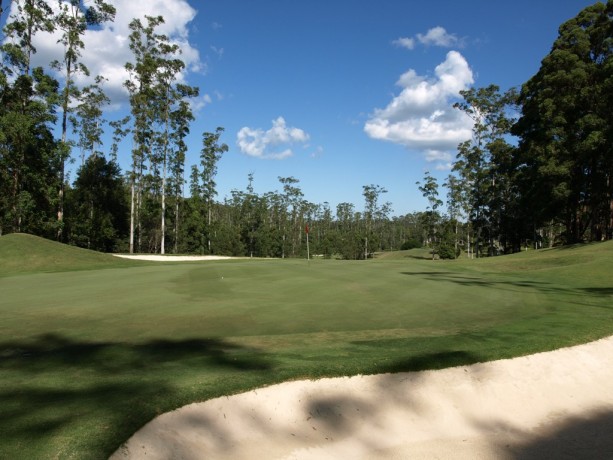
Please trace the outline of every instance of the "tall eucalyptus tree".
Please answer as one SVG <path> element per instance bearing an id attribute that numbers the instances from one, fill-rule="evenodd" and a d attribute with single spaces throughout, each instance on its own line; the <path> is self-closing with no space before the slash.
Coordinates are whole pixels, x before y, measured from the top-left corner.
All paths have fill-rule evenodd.
<path id="1" fill-rule="evenodd" d="M 215 195 L 217 195 L 215 177 L 217 173 L 217 165 L 223 154 L 229 150 L 228 146 L 224 143 L 219 144 L 219 140 L 224 130 L 222 127 L 217 127 L 215 133 L 207 132 L 203 133 L 203 146 L 200 157 L 200 163 L 202 167 L 200 174 L 202 181 L 201 195 L 206 209 L 206 218 L 207 226 L 206 231 L 208 252 L 212 253 L 211 243 L 212 231 L 212 213 Z"/>
<path id="2" fill-rule="evenodd" d="M 65 163 L 70 155 L 70 146 L 67 136 L 68 127 L 67 125 L 72 102 L 80 94 L 75 82 L 75 77 L 78 72 L 89 76 L 89 71 L 82 61 L 82 52 L 85 46 L 83 37 L 88 27 L 100 25 L 105 22 L 113 21 L 115 16 L 115 7 L 104 0 L 92 0 L 88 2 L 81 0 L 59 0 L 59 10 L 54 19 L 57 29 L 62 32 L 58 42 L 64 46 L 64 53 L 61 61 L 54 61 L 51 66 L 63 73 L 64 86 L 62 91 L 60 104 L 62 109 L 61 122 L 61 130 L 58 205 L 58 224 L 57 237 L 61 241 L 63 233 L 64 207 Z"/>
<path id="3" fill-rule="evenodd" d="M 104 130 L 103 106 L 110 104 L 110 100 L 103 91 L 102 86 L 105 79 L 101 76 L 97 76 L 94 84 L 87 86 L 81 90 L 79 99 L 73 113 L 69 118 L 73 126 L 73 130 L 78 137 L 77 145 L 80 149 L 81 153 L 81 167 L 84 163 L 88 156 L 102 156 L 103 152 L 100 150 L 102 145 L 102 137 Z"/>
<path id="4" fill-rule="evenodd" d="M 479 256 L 484 238 L 489 242 L 490 252 L 494 251 L 494 246 L 500 239 L 501 204 L 497 204 L 508 181 L 503 175 L 512 173 L 498 166 L 505 156 L 507 160 L 512 149 L 506 139 L 510 132 L 513 121 L 508 110 L 514 105 L 517 97 L 514 88 L 502 94 L 498 86 L 492 85 L 484 88 L 476 88 L 460 91 L 464 100 L 453 105 L 473 120 L 472 139 L 461 143 L 458 147 L 457 159 L 453 168 L 461 180 L 460 189 L 467 191 L 466 203 L 468 216 L 475 231 L 475 253 Z"/>
<path id="5" fill-rule="evenodd" d="M 147 26 L 138 19 L 133 20 L 130 25 L 131 33 L 129 39 L 134 61 L 125 64 L 131 78 L 124 83 L 130 94 L 130 101 L 133 120 L 133 143 L 131 185 L 131 215 L 130 250 L 134 252 L 134 237 L 136 232 L 138 239 L 137 246 L 140 250 L 142 237 L 141 214 L 144 186 L 144 171 L 149 168 L 148 185 L 154 194 L 153 199 L 160 202 L 159 217 L 159 247 L 161 254 L 165 253 L 166 231 L 166 200 L 168 189 L 168 172 L 178 170 L 176 158 L 184 158 L 185 151 L 181 145 L 175 146 L 171 145 L 173 141 L 181 142 L 186 133 L 186 124 L 192 115 L 189 107 L 180 102 L 198 95 L 198 89 L 178 82 L 186 65 L 180 57 L 182 49 L 165 35 L 157 33 L 156 29 L 165 22 L 162 16 L 146 16 Z M 183 121 L 177 120 L 182 116 Z"/>

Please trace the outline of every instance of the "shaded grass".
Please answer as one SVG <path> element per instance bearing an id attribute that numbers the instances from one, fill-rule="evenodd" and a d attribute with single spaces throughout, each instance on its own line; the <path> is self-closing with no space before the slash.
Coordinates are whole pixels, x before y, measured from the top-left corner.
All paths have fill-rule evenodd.
<path id="1" fill-rule="evenodd" d="M 289 379 L 432 369 L 522 355 L 593 340 L 613 333 L 613 293 L 610 279 L 613 244 L 607 243 L 564 250 L 546 251 L 475 261 L 432 261 L 403 257 L 354 262 L 340 261 L 252 260 L 138 265 L 97 267 L 98 259 L 75 259 L 72 249 L 54 245 L 53 251 L 72 261 L 70 272 L 13 274 L 0 279 L 0 458 L 101 458 L 109 455 L 136 430 L 156 415 L 194 401 L 199 401 Z"/>

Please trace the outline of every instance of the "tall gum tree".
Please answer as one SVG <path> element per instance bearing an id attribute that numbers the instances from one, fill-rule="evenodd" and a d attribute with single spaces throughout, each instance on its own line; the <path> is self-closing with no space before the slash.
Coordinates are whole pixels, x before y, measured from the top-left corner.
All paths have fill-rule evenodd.
<path id="1" fill-rule="evenodd" d="M 65 163 L 70 155 L 70 147 L 67 136 L 69 112 L 71 111 L 71 102 L 80 95 L 74 81 L 76 74 L 81 73 L 89 76 L 89 70 L 81 61 L 81 56 L 84 46 L 83 37 L 88 27 L 96 26 L 106 22 L 113 21 L 115 16 L 115 7 L 103 0 L 92 0 L 87 2 L 80 0 L 59 1 L 59 10 L 55 17 L 56 28 L 62 33 L 58 42 L 64 46 L 64 53 L 61 61 L 53 61 L 52 66 L 63 73 L 64 87 L 61 93 L 61 105 L 62 109 L 61 122 L 61 130 L 58 205 L 57 218 L 58 222 L 57 237 L 60 241 L 63 237 L 65 178 Z"/>
<path id="2" fill-rule="evenodd" d="M 171 137 L 172 153 L 170 161 L 170 169 L 171 175 L 170 182 L 171 184 L 170 188 L 174 195 L 174 252 L 178 253 L 179 241 L 180 217 L 180 210 L 183 197 L 185 158 L 187 151 L 187 146 L 185 139 L 190 131 L 190 123 L 195 120 L 189 103 L 183 99 L 179 103 L 175 110 L 171 114 Z"/>
<path id="3" fill-rule="evenodd" d="M 203 147 L 200 154 L 202 170 L 200 174 L 202 181 L 202 196 L 206 209 L 206 217 L 207 227 L 206 231 L 207 239 L 207 247 L 210 255 L 212 252 L 211 244 L 212 230 L 212 216 L 213 200 L 217 194 L 216 189 L 215 177 L 217 173 L 217 165 L 223 154 L 229 150 L 228 146 L 224 143 L 220 143 L 220 138 L 224 131 L 223 127 L 217 127 L 215 133 L 207 132 L 203 133 Z"/>
<path id="4" fill-rule="evenodd" d="M 501 94 L 499 86 L 491 85 L 483 88 L 475 88 L 459 91 L 464 100 L 455 104 L 454 107 L 462 111 L 473 120 L 472 139 L 461 143 L 458 147 L 457 159 L 452 170 L 458 175 L 459 189 L 465 191 L 467 196 L 463 201 L 472 227 L 475 232 L 475 255 L 480 257 L 483 241 L 487 240 L 490 254 L 497 252 L 495 247 L 500 241 L 501 207 L 496 204 L 507 180 L 502 174 L 507 171 L 497 166 L 499 162 L 509 155 L 512 148 L 506 139 L 510 132 L 514 120 L 508 113 L 514 105 L 517 97 L 514 88 Z"/>
<path id="5" fill-rule="evenodd" d="M 26 75 L 31 74 L 31 56 L 37 52 L 32 42 L 37 32 L 52 33 L 55 29 L 55 23 L 53 19 L 53 11 L 46 0 L 12 0 L 15 13 L 8 19 L 4 28 L 4 35 L 8 39 L 2 46 L 3 57 L 10 64 L 9 68 L 5 68 L 10 74 L 15 75 L 11 68 L 18 68 L 17 74 Z M 0 9 L 0 13 L 4 10 Z"/>
<path id="6" fill-rule="evenodd" d="M 185 68 L 185 64 L 180 58 L 181 51 L 179 46 L 171 42 L 167 36 L 156 33 L 156 28 L 165 22 L 162 16 L 153 17 L 146 16 L 147 26 L 143 25 L 137 18 L 131 22 L 130 46 L 135 61 L 125 64 L 131 78 L 124 83 L 130 94 L 131 109 L 134 122 L 133 133 L 133 162 L 131 178 L 131 213 L 130 250 L 134 252 L 134 235 L 136 230 L 139 240 L 139 250 L 142 233 L 140 225 L 140 213 L 143 200 L 143 172 L 147 163 L 152 176 L 148 178 L 160 203 L 159 247 L 162 254 L 166 252 L 166 203 L 169 172 L 177 167 L 173 154 L 179 152 L 179 157 L 184 158 L 179 151 L 174 149 L 172 142 L 178 139 L 173 133 L 173 129 L 185 130 L 184 126 L 176 122 L 177 112 L 182 110 L 181 101 L 197 96 L 199 89 L 183 84 L 176 84 Z"/>
<path id="7" fill-rule="evenodd" d="M 438 213 L 438 208 L 444 203 L 438 198 L 439 192 L 438 181 L 426 170 L 424 177 L 423 182 L 416 182 L 419 190 L 429 203 L 428 210 L 424 213 L 426 225 L 427 237 L 430 243 L 432 250 L 432 260 L 434 260 L 438 250 L 437 239 L 438 235 L 438 231 L 437 227 L 439 223 L 440 217 Z"/>
<path id="8" fill-rule="evenodd" d="M 154 114 L 150 102 L 154 97 L 154 74 L 156 70 L 156 59 L 159 53 L 155 28 L 164 21 L 161 16 L 155 17 L 146 16 L 147 26 L 143 25 L 139 19 L 134 19 L 130 24 L 129 47 L 133 54 L 133 62 L 126 63 L 125 67 L 129 75 L 129 79 L 125 81 L 124 85 L 128 91 L 133 125 L 131 130 L 132 136 L 132 164 L 130 176 L 130 215 L 129 252 L 134 253 L 136 248 L 140 253 L 142 236 L 140 215 L 143 190 L 143 174 L 146 167 L 146 160 L 151 156 L 153 133 Z"/>

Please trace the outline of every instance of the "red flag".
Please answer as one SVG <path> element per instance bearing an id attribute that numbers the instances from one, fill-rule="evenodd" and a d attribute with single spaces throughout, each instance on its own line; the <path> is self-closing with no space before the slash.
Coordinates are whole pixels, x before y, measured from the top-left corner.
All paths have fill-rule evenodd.
<path id="1" fill-rule="evenodd" d="M 305 231 L 307 235 L 309 232 L 309 227 L 307 223 L 305 226 Z"/>

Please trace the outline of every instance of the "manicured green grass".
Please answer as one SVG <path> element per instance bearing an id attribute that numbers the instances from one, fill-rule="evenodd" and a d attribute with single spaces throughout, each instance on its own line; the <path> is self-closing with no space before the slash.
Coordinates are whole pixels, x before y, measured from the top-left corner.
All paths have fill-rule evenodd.
<path id="1" fill-rule="evenodd" d="M 139 261 L 132 261 L 118 258 L 111 255 L 60 244 L 52 241 L 25 234 L 9 234 L 0 237 L 0 277 L 18 274 L 83 270 L 88 270 L 115 267 L 124 267 L 147 264 L 147 262 Z"/>
<path id="2" fill-rule="evenodd" d="M 419 252 L 408 252 L 366 261 L 247 260 L 156 264 L 127 261 L 88 259 L 71 248 L 21 235 L 0 237 L 0 254 L 15 272 L 0 271 L 0 458 L 105 458 L 132 434 L 154 416 L 185 404 L 290 379 L 437 368 L 521 355 L 588 341 L 613 334 L 613 242 L 479 260 L 429 261 Z M 48 260 L 60 260 L 69 271 L 27 266 L 39 257 L 26 252 L 43 253 Z M 4 247 L 7 237 L 15 256 Z"/>

